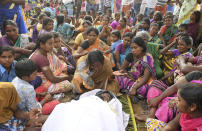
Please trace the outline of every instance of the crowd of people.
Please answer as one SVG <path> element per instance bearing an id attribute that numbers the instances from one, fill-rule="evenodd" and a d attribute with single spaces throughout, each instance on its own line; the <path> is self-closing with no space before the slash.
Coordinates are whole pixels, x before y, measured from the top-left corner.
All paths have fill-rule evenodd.
<path id="1" fill-rule="evenodd" d="M 101 131 L 122 131 L 126 128 L 129 117 L 122 109 L 121 104 L 116 96 L 125 95 L 129 96 L 133 104 L 146 100 L 148 108 L 148 113 L 135 115 L 136 119 L 140 121 L 145 121 L 145 125 L 148 131 L 172 131 L 176 130 L 187 131 L 202 131 L 202 125 L 202 17 L 202 4 L 200 0 L 104 0 L 84 0 L 80 1 L 64 0 L 47 1 L 27 0 L 5 0 L 0 2 L 0 28 L 1 32 L 0 39 L 0 131 L 9 131 L 38 130 L 48 131 L 53 130 L 93 130 L 97 127 Z M 67 91 L 74 95 L 72 102 L 62 103 L 60 100 L 68 94 Z"/>

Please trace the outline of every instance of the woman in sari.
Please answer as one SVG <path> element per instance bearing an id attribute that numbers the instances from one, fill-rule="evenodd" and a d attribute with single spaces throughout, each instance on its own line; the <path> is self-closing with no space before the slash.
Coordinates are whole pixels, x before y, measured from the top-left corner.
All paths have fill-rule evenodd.
<path id="1" fill-rule="evenodd" d="M 167 15 L 164 19 L 164 26 L 162 26 L 159 32 L 159 36 L 162 42 L 165 46 L 171 43 L 175 38 L 178 31 L 177 27 L 173 24 L 173 16 L 168 15 L 168 17 Z"/>
<path id="2" fill-rule="evenodd" d="M 117 45 L 115 49 L 115 58 L 116 64 L 118 69 L 120 69 L 120 68 L 124 61 L 126 56 L 127 56 L 127 55 L 131 50 L 130 51 L 130 46 L 133 35 L 132 33 L 128 32 L 124 34 L 123 38 L 123 42 Z"/>
<path id="3" fill-rule="evenodd" d="M 103 42 L 98 38 L 99 32 L 96 28 L 92 27 L 88 28 L 88 29 L 86 33 L 87 33 L 87 40 L 83 41 L 83 42 L 78 49 L 76 54 L 74 55 L 75 59 L 77 59 L 87 54 L 94 49 L 97 49 L 103 52 L 109 49 L 110 47 Z"/>
<path id="4" fill-rule="evenodd" d="M 29 43 L 31 42 L 31 38 L 30 38 L 26 35 L 22 34 L 18 34 L 18 29 L 17 25 L 14 21 L 10 20 L 8 20 L 3 23 L 3 29 L 5 33 L 5 35 L 0 38 L 0 45 L 3 46 L 7 46 L 5 45 L 12 46 L 14 49 L 15 53 L 15 57 L 16 59 L 19 58 L 27 57 L 31 54 L 34 44 Z"/>
<path id="5" fill-rule="evenodd" d="M 122 67 L 121 66 L 122 70 L 116 75 L 118 75 L 116 78 L 119 84 L 121 91 L 121 92 L 125 92 L 130 94 L 132 97 L 133 102 L 136 102 L 137 98 L 141 99 L 142 98 L 146 97 L 149 86 L 151 83 L 155 78 L 155 73 L 153 65 L 153 60 L 152 56 L 148 53 L 145 51 L 147 51 L 147 47 L 146 44 L 142 38 L 138 37 L 137 37 L 133 39 L 131 45 L 131 53 L 129 53 L 126 57 Z M 130 68 L 130 69 L 128 72 L 127 69 Z M 127 73 L 122 73 L 122 72 L 126 72 Z"/>
<path id="6" fill-rule="evenodd" d="M 118 26 L 117 26 L 116 30 L 119 30 L 121 33 L 122 38 L 123 36 L 126 32 L 131 32 L 131 29 L 128 25 L 127 27 L 127 19 L 123 17 L 120 21 Z"/>
<path id="7" fill-rule="evenodd" d="M 67 74 L 67 64 L 63 61 L 58 58 L 52 51 L 53 51 L 53 44 L 54 40 L 52 34 L 48 33 L 47 33 L 39 36 L 35 49 L 35 51 L 31 54 L 30 59 L 34 61 L 38 66 L 38 76 L 39 76 L 43 79 L 41 87 L 39 87 L 35 90 L 42 90 L 45 92 L 55 93 L 56 92 L 65 92 L 71 90 L 72 90 L 72 86 L 70 82 L 68 81 L 69 77 Z M 42 89 L 37 89 L 40 88 Z"/>
<path id="8" fill-rule="evenodd" d="M 76 39 L 75 40 L 75 44 L 73 48 L 75 51 L 76 51 L 82 42 L 87 39 L 87 35 L 86 32 L 88 28 L 88 27 L 92 26 L 92 22 L 91 24 L 89 20 L 88 22 L 87 20 L 83 22 L 82 25 L 84 30 L 85 31 L 77 35 Z"/>
<path id="9" fill-rule="evenodd" d="M 95 89 L 102 89 L 111 91 L 115 93 L 116 95 L 119 91 L 119 88 L 116 82 L 116 81 L 111 80 L 112 72 L 112 67 L 111 63 L 109 59 L 103 56 L 102 52 L 98 50 L 93 50 L 95 51 L 91 51 L 88 55 L 84 56 L 81 57 L 77 62 L 77 68 L 72 81 L 73 87 L 74 88 L 73 90 L 74 92 L 79 94 Z"/>
<path id="10" fill-rule="evenodd" d="M 112 29 L 110 25 L 109 26 L 110 22 L 110 17 L 106 15 L 102 18 L 102 25 L 98 26 L 98 28 L 97 28 L 100 34 L 99 35 L 100 40 L 101 40 L 106 43 L 106 44 L 111 45 L 110 37 Z"/>

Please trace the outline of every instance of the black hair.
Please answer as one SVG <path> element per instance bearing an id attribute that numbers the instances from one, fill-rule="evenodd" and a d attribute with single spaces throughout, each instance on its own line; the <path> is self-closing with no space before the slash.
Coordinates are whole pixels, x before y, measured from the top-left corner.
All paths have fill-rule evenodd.
<path id="1" fill-rule="evenodd" d="M 25 58 L 19 61 L 15 64 L 15 70 L 16 76 L 22 79 L 23 76 L 29 76 L 35 71 L 37 71 L 37 65 L 30 59 Z"/>
<path id="2" fill-rule="evenodd" d="M 63 24 L 65 20 L 65 16 L 62 14 L 58 14 L 56 17 L 57 23 L 57 27 L 62 24 Z"/>
<path id="3" fill-rule="evenodd" d="M 111 32 L 113 33 L 111 34 L 113 34 L 119 39 L 121 39 L 121 35 L 120 31 L 116 30 L 115 30 Z"/>
<path id="4" fill-rule="evenodd" d="M 93 22 L 92 17 L 90 15 L 86 15 L 84 18 L 84 20 L 87 20 L 91 22 L 92 24 Z"/>
<path id="5" fill-rule="evenodd" d="M 94 95 L 97 96 L 103 100 L 103 97 L 101 95 L 105 93 L 108 93 L 110 96 L 110 100 L 114 98 L 115 97 L 113 93 L 109 91 L 105 90 L 101 90 L 99 91 Z"/>
<path id="6" fill-rule="evenodd" d="M 98 50 L 94 50 L 90 52 L 89 53 L 87 59 L 86 58 L 86 63 L 89 65 L 91 65 L 95 63 L 96 62 L 101 62 L 99 63 L 104 64 L 104 56 L 102 52 Z"/>
<path id="7" fill-rule="evenodd" d="M 47 17 L 43 19 L 43 24 L 42 25 L 43 29 L 44 29 L 46 25 L 50 22 L 54 22 L 51 18 Z"/>
<path id="8" fill-rule="evenodd" d="M 200 11 L 195 11 L 193 12 L 195 16 L 195 22 L 197 23 L 201 22 L 200 21 L 201 14 Z"/>
<path id="9" fill-rule="evenodd" d="M 129 32 L 127 32 L 123 35 L 123 39 L 125 37 L 130 37 L 131 40 L 133 37 L 133 33 Z"/>
<path id="10" fill-rule="evenodd" d="M 159 19 L 157 20 L 162 21 L 163 17 L 162 13 L 160 11 L 156 11 L 154 14 L 155 16 L 156 14 Z"/>
<path id="11" fill-rule="evenodd" d="M 173 22 L 173 16 L 168 15 L 164 17 L 164 21 L 167 19 L 171 19 Z"/>
<path id="12" fill-rule="evenodd" d="M 108 15 L 104 15 L 103 18 L 107 18 L 108 20 L 109 21 L 110 21 L 110 17 Z"/>
<path id="13" fill-rule="evenodd" d="M 179 88 L 179 93 L 181 97 L 185 100 L 189 107 L 190 106 L 193 104 L 196 104 L 197 106 L 197 111 L 202 111 L 202 84 L 192 83 L 188 83 L 183 85 Z"/>
<path id="14" fill-rule="evenodd" d="M 126 24 L 127 20 L 125 17 L 122 17 L 122 19 L 120 20 L 123 20 Z"/>
<path id="15" fill-rule="evenodd" d="M 185 29 L 186 30 L 188 30 L 188 24 L 180 24 L 179 27 L 181 27 Z"/>
<path id="16" fill-rule="evenodd" d="M 181 35 L 179 38 L 179 40 L 183 40 L 186 44 L 187 45 L 192 45 L 192 39 L 187 35 Z"/>
<path id="17" fill-rule="evenodd" d="M 112 12 L 112 10 L 108 8 L 106 11 L 107 12 L 113 13 Z"/>
<path id="18" fill-rule="evenodd" d="M 81 11 L 80 14 L 82 14 L 86 15 L 86 12 L 85 11 Z"/>
<path id="19" fill-rule="evenodd" d="M 40 44 L 43 43 L 41 44 L 45 44 L 47 41 L 48 40 L 52 38 L 53 38 L 53 37 L 52 33 L 47 33 L 43 34 L 39 35 L 39 36 L 36 41 L 36 45 L 34 49 L 33 48 L 33 53 L 35 50 L 40 48 Z"/>
<path id="20" fill-rule="evenodd" d="M 145 53 L 147 51 L 147 47 L 144 41 L 141 37 L 135 37 L 133 38 L 131 43 L 134 43 L 141 47 L 143 50 L 141 50 Z"/>
<path id="21" fill-rule="evenodd" d="M 173 19 L 174 17 L 174 16 L 172 12 L 171 11 L 167 11 L 169 12 L 166 12 L 165 17 L 168 16 L 172 16 Z"/>
<path id="22" fill-rule="evenodd" d="M 48 15 L 45 14 L 40 14 L 39 17 L 39 19 L 41 19 L 46 16 Z"/>
<path id="23" fill-rule="evenodd" d="M 11 25 L 17 28 L 18 28 L 17 24 L 15 24 L 17 23 L 12 20 L 7 20 L 5 21 L 4 21 L 2 25 L 3 25 L 2 28 L 3 26 L 3 30 L 5 33 L 6 26 Z"/>
<path id="24" fill-rule="evenodd" d="M 51 15 L 52 14 L 48 11 L 44 11 L 44 12 L 49 18 Z"/>
<path id="25" fill-rule="evenodd" d="M 159 24 L 155 23 L 152 23 L 150 26 L 150 28 L 154 26 L 158 27 L 159 29 Z"/>
<path id="26" fill-rule="evenodd" d="M 96 33 L 97 37 L 99 34 L 99 32 L 97 28 L 93 27 L 89 27 L 86 32 L 87 34 L 88 35 L 91 31 L 92 33 L 92 31 Z"/>
<path id="27" fill-rule="evenodd" d="M 41 8 L 37 6 L 34 8 L 36 10 L 37 9 L 41 10 Z"/>
<path id="28" fill-rule="evenodd" d="M 50 3 L 47 2 L 46 5 L 46 7 L 50 7 Z"/>
<path id="29" fill-rule="evenodd" d="M 10 46 L 0 46 L 0 56 L 4 53 L 2 52 L 8 51 L 12 51 L 10 52 L 14 55 L 15 54 L 14 49 Z"/>
<path id="30" fill-rule="evenodd" d="M 82 25 L 87 24 L 89 25 L 87 26 L 92 26 L 92 23 L 89 21 L 88 20 L 84 20 L 84 23 L 83 21 Z"/>
<path id="31" fill-rule="evenodd" d="M 53 37 L 54 39 L 59 37 L 61 35 L 57 32 L 52 32 Z"/>
<path id="32" fill-rule="evenodd" d="M 144 15 L 140 13 L 136 16 L 142 17 L 140 18 L 143 19 Z"/>
<path id="33" fill-rule="evenodd" d="M 154 15 L 154 11 L 152 11 L 148 14 L 150 15 Z"/>
<path id="34" fill-rule="evenodd" d="M 119 15 L 120 16 L 121 15 L 120 12 L 116 12 L 115 15 L 115 17 Z"/>
<path id="35" fill-rule="evenodd" d="M 150 25 L 150 21 L 149 18 L 145 17 L 147 18 L 144 18 L 143 20 L 146 24 Z"/>

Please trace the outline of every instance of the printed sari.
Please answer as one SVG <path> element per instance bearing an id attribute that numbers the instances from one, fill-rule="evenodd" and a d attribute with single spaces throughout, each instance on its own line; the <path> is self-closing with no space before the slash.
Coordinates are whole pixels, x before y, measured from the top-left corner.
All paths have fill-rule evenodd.
<path id="1" fill-rule="evenodd" d="M 48 80 L 47 79 L 42 72 L 38 72 L 38 77 L 39 75 L 42 79 L 42 84 L 41 86 L 47 91 L 52 93 L 53 92 L 63 91 L 66 90 L 72 86 L 70 82 L 67 80 L 63 81 L 59 83 L 53 83 Z M 59 58 L 55 55 L 53 54 L 55 53 L 49 53 L 47 54 L 47 58 L 48 60 L 50 65 L 49 66 L 51 70 L 55 76 L 61 76 L 67 73 L 67 64 L 63 61 L 59 60 Z M 29 57 L 31 58 L 36 52 L 36 51 Z"/>
<path id="2" fill-rule="evenodd" d="M 132 69 L 128 72 L 137 80 L 135 81 L 127 77 L 123 76 L 117 76 L 116 78 L 120 87 L 121 91 L 126 90 L 129 92 L 136 83 L 141 80 L 144 73 L 144 70 L 147 68 L 150 72 L 152 74 L 150 78 L 145 85 L 144 85 L 137 90 L 137 94 L 142 97 L 145 97 L 149 88 L 150 83 L 151 84 L 155 77 L 155 73 L 153 64 L 153 60 L 152 56 L 148 53 L 140 59 L 131 63 L 130 62 L 131 68 Z"/>
<path id="3" fill-rule="evenodd" d="M 100 83 L 104 82 L 103 86 L 101 87 L 102 89 L 111 91 L 116 94 L 119 92 L 119 88 L 118 85 L 115 80 L 109 81 L 109 79 L 112 75 L 112 67 L 111 63 L 108 58 L 105 57 L 104 64 L 101 71 L 97 73 L 97 75 L 92 78 L 90 75 L 90 73 L 88 65 L 86 64 L 87 54 L 86 56 L 82 56 L 77 62 L 77 68 L 75 72 L 74 77 L 72 81 L 73 87 L 75 92 L 80 94 L 94 89 L 99 88 L 95 86 L 96 83 Z"/>
<path id="4" fill-rule="evenodd" d="M 178 28 L 174 25 L 173 25 L 169 28 L 165 27 L 167 26 L 162 26 L 159 32 L 161 34 L 162 34 L 164 39 L 166 43 L 170 42 L 174 40 L 176 36 L 175 36 L 177 33 L 178 32 Z"/>

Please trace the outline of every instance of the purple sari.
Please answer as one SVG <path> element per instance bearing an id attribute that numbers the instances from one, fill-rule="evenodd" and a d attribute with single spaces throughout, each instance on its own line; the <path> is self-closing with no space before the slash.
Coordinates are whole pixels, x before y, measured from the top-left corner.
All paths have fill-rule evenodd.
<path id="1" fill-rule="evenodd" d="M 121 91 L 124 90 L 131 91 L 132 87 L 139 81 L 140 81 L 143 75 L 146 68 L 149 69 L 149 70 L 152 75 L 151 77 L 146 84 L 141 87 L 137 90 L 137 94 L 143 97 L 145 97 L 149 88 L 150 82 L 151 84 L 155 76 L 155 73 L 153 65 L 153 59 L 151 55 L 147 53 L 144 57 L 139 60 L 138 60 L 134 62 L 130 63 L 131 69 L 129 72 L 136 81 L 133 80 L 127 77 L 123 76 L 117 76 L 116 78 L 120 87 Z"/>

